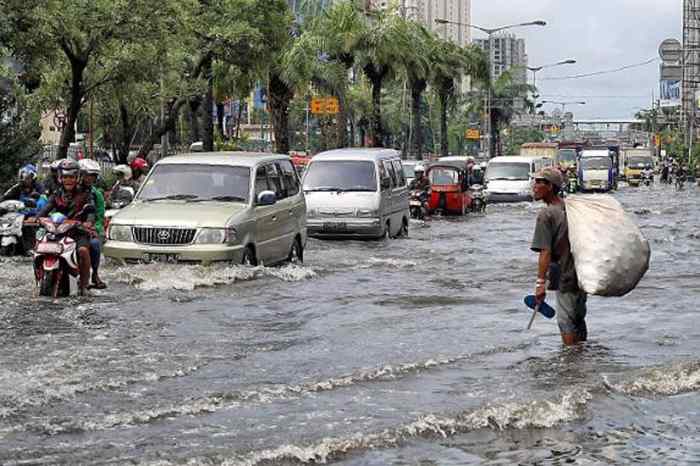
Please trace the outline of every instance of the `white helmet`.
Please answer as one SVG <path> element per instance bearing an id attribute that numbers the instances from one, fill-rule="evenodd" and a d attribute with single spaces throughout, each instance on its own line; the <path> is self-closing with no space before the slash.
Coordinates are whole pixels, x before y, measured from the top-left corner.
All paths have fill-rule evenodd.
<path id="1" fill-rule="evenodd" d="M 57 159 L 50 164 L 50 169 L 53 171 L 58 171 L 62 161 L 66 159 Z"/>
<path id="2" fill-rule="evenodd" d="M 422 163 L 418 163 L 414 168 L 414 172 L 425 172 L 425 167 Z"/>
<path id="3" fill-rule="evenodd" d="M 79 162 L 80 170 L 85 174 L 95 175 L 99 176 L 101 173 L 101 169 L 100 165 L 96 161 L 89 159 L 81 159 Z"/>
<path id="4" fill-rule="evenodd" d="M 117 175 L 121 175 L 123 176 L 125 180 L 130 180 L 132 177 L 132 172 L 131 168 L 127 165 L 118 165 L 113 168 L 113 172 Z"/>

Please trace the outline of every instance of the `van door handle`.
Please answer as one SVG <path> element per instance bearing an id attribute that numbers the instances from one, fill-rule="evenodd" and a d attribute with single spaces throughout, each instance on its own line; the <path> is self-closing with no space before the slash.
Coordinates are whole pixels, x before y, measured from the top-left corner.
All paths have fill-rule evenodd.
<path id="1" fill-rule="evenodd" d="M 273 216 L 271 220 L 274 222 L 278 221 L 277 220 L 277 216 Z"/>
<path id="2" fill-rule="evenodd" d="M 290 216 L 294 216 L 295 214 L 293 210 L 290 210 L 289 213 Z"/>

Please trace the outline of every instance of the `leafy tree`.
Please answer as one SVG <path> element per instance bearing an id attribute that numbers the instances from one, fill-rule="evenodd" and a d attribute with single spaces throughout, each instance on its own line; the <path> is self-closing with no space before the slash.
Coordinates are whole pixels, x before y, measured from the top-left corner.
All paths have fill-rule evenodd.
<path id="1" fill-rule="evenodd" d="M 512 76 L 509 72 L 505 72 L 492 84 L 491 99 L 491 110 L 490 114 L 491 126 L 491 134 L 490 139 L 491 149 L 490 153 L 493 155 L 502 155 L 501 130 L 509 125 L 514 117 L 519 111 L 516 107 L 516 102 L 520 101 L 526 110 L 532 108 L 532 103 L 527 98 L 528 93 L 534 90 L 532 86 L 515 82 Z"/>

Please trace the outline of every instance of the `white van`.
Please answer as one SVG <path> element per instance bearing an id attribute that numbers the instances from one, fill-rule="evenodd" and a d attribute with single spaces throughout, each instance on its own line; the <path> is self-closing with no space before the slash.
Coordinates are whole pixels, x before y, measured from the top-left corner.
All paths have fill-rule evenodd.
<path id="1" fill-rule="evenodd" d="M 528 201 L 532 200 L 532 191 L 535 175 L 539 170 L 553 165 L 552 158 L 537 156 L 505 156 L 492 158 L 488 163 L 485 176 L 486 186 L 485 192 L 488 202 L 509 202 Z"/>
<path id="2" fill-rule="evenodd" d="M 307 204 L 307 228 L 309 236 L 324 237 L 394 237 L 407 234 L 409 221 L 409 192 L 402 165 L 399 152 L 389 149 L 356 148 L 358 149 L 340 149 L 317 154 L 308 165 L 303 180 L 303 187 Z"/>

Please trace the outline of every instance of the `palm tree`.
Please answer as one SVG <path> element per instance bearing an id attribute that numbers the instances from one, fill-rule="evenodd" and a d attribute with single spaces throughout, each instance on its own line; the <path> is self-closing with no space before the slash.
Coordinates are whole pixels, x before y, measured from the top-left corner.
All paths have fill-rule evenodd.
<path id="1" fill-rule="evenodd" d="M 450 41 L 443 40 L 438 38 L 431 65 L 432 69 L 431 84 L 438 96 L 440 103 L 440 136 L 441 156 L 447 156 L 449 151 L 449 143 L 447 123 L 447 117 L 449 108 L 454 105 L 460 83 L 464 77 L 470 77 L 473 83 L 486 83 L 488 79 L 488 64 L 486 56 L 480 48 L 471 45 L 463 48 Z"/>
<path id="2" fill-rule="evenodd" d="M 391 12 L 382 11 L 373 14 L 373 18 L 367 21 L 357 46 L 357 62 L 370 82 L 372 90 L 372 111 L 370 119 L 370 131 L 371 145 L 375 147 L 383 147 L 385 136 L 382 126 L 381 117 L 381 96 L 383 85 L 386 79 L 394 73 L 404 51 L 401 39 L 400 22 L 404 20 Z"/>

